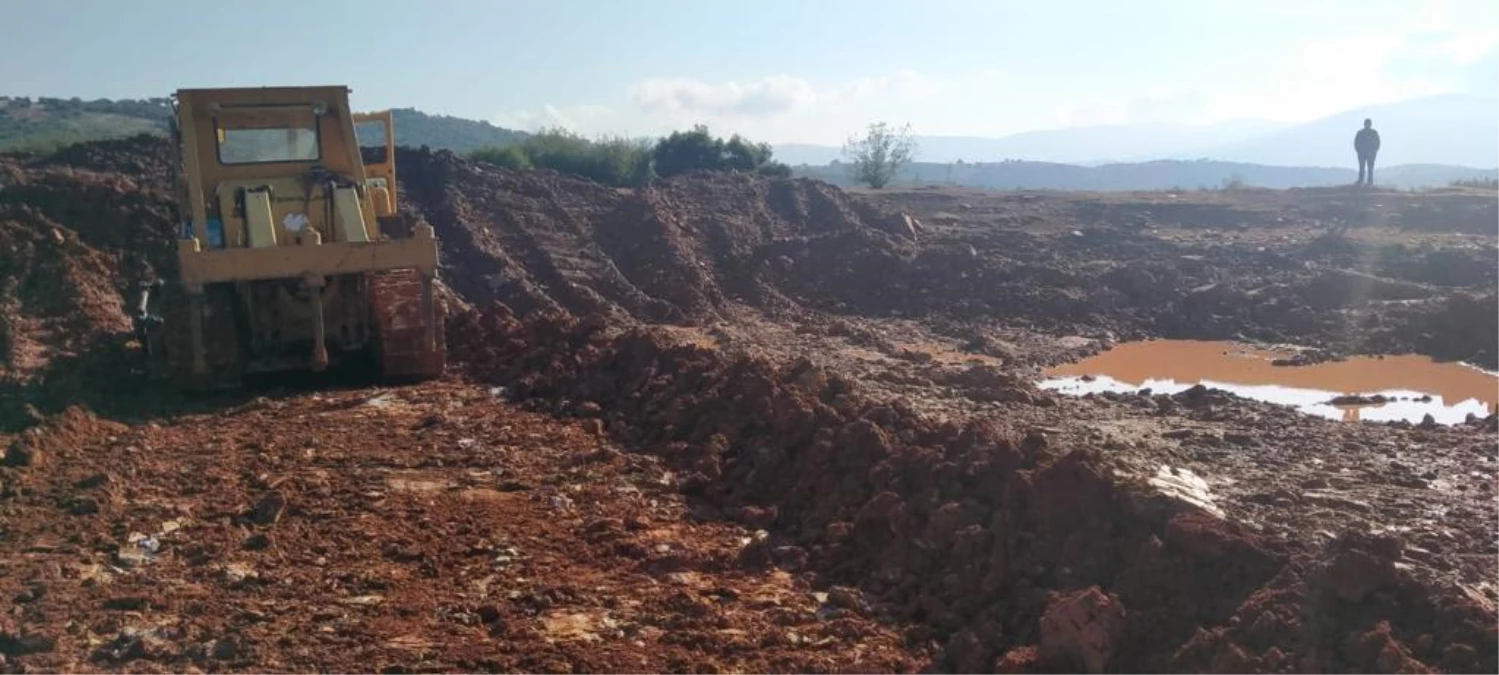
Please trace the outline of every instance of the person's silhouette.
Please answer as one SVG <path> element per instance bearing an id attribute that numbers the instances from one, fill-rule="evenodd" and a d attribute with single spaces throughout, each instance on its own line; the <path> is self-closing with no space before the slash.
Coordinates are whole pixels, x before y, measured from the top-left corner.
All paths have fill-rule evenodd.
<path id="1" fill-rule="evenodd" d="M 1359 165 L 1359 178 L 1357 184 L 1372 186 L 1375 159 L 1380 146 L 1380 136 L 1372 127 L 1372 120 L 1365 118 L 1363 127 L 1355 136 L 1354 143 Z"/>

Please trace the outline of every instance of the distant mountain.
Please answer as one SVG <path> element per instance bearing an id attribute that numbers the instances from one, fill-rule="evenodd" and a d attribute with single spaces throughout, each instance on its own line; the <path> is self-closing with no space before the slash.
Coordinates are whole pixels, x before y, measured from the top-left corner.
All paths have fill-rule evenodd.
<path id="1" fill-rule="evenodd" d="M 993 189 L 1036 189 L 1101 191 L 1217 188 L 1232 184 L 1253 187 L 1278 188 L 1351 185 L 1357 177 L 1356 170 L 1319 167 L 1287 167 L 1212 161 L 1159 160 L 1139 163 L 1118 163 L 1092 167 L 1069 164 L 1025 161 L 1011 161 L 996 163 L 914 163 L 904 168 L 897 177 L 897 183 L 908 185 L 955 185 Z M 1499 177 L 1499 170 L 1484 170 L 1441 165 L 1402 165 L 1376 169 L 1376 181 L 1379 185 L 1403 188 L 1442 187 L 1458 180 L 1493 180 Z M 852 186 L 844 165 L 795 166 L 794 175 L 816 178 L 841 186 Z"/>
<path id="2" fill-rule="evenodd" d="M 46 150 L 77 142 L 130 136 L 142 133 L 166 134 L 171 111 L 169 100 L 165 98 L 141 100 L 94 100 L 42 98 L 38 99 L 0 97 L 0 152 L 16 150 Z M 511 144 L 525 137 L 524 133 L 495 126 L 490 123 L 440 115 L 432 115 L 410 108 L 392 110 L 398 145 L 420 146 L 464 152 L 480 147 Z"/>
<path id="3" fill-rule="evenodd" d="M 434 149 L 446 149 L 462 153 L 482 147 L 511 145 L 522 140 L 529 134 L 496 126 L 486 121 L 478 121 L 443 115 L 432 115 L 410 108 L 392 109 L 393 120 L 398 145 L 417 147 L 425 145 Z"/>
<path id="4" fill-rule="evenodd" d="M 1028 132 L 997 138 L 917 136 L 918 160 L 935 163 L 1019 160 L 1087 165 L 1159 159 L 1205 159 L 1282 166 L 1357 167 L 1351 140 L 1365 117 L 1372 118 L 1384 141 L 1378 158 L 1381 165 L 1437 164 L 1483 168 L 1499 167 L 1499 99 L 1451 94 L 1357 108 L 1306 124 L 1286 125 L 1249 121 L 1200 126 L 1165 124 L 1142 124 L 1069 128 Z M 814 145 L 776 145 L 776 157 L 790 164 L 823 165 L 841 158 L 840 148 Z"/>
<path id="5" fill-rule="evenodd" d="M 1493 177 L 1499 158 L 1499 100 L 1461 95 L 1442 95 L 1352 110 L 1307 124 L 1287 127 L 1251 121 L 1202 126 L 1159 124 L 1087 127 L 1029 132 L 996 139 L 939 136 L 919 137 L 921 162 L 906 168 L 902 182 L 949 183 L 991 188 L 1112 189 L 1155 189 L 1213 187 L 1233 180 L 1264 187 L 1352 184 L 1355 174 L 1350 140 L 1365 116 L 1373 118 L 1383 137 L 1378 180 L 1400 188 L 1444 185 L 1454 180 Z M 170 111 L 168 99 L 127 100 L 33 99 L 0 97 L 0 152 L 17 149 L 47 150 L 78 141 L 165 132 Z M 480 147 L 509 145 L 524 139 L 528 134 L 477 121 L 401 108 L 393 110 L 398 144 L 466 152 Z M 839 148 L 802 145 L 775 146 L 775 158 L 798 167 L 797 173 L 846 184 L 843 169 L 827 165 L 840 157 Z"/>
<path id="6" fill-rule="evenodd" d="M 1388 166 L 1403 164 L 1443 164 L 1488 168 L 1499 167 L 1499 99 L 1449 93 L 1351 110 L 1254 139 L 1228 144 L 1205 151 L 1200 156 L 1221 160 L 1292 166 L 1357 166 L 1352 139 L 1365 118 L 1371 118 L 1382 139 L 1377 163 Z"/>
<path id="7" fill-rule="evenodd" d="M 1025 132 L 997 138 L 941 136 L 917 136 L 918 156 L 922 161 L 942 163 L 959 161 L 974 162 L 996 162 L 1010 159 L 1077 164 L 1095 164 L 1112 161 L 1135 161 L 1168 157 L 1193 157 L 1202 149 L 1262 136 L 1281 129 L 1284 125 L 1259 121 L 1237 121 L 1211 125 L 1189 125 L 1161 123 L 1080 127 Z M 776 157 L 790 164 L 825 164 L 841 158 L 841 147 L 787 144 L 774 147 Z"/>

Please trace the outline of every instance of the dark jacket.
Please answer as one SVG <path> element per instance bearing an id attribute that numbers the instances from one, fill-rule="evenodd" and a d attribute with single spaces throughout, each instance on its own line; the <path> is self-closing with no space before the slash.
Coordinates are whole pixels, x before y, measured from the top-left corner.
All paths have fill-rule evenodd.
<path id="1" fill-rule="evenodd" d="M 1372 128 L 1364 128 L 1357 132 L 1354 143 L 1357 154 L 1367 156 L 1376 154 L 1380 147 L 1380 138 L 1378 133 Z"/>

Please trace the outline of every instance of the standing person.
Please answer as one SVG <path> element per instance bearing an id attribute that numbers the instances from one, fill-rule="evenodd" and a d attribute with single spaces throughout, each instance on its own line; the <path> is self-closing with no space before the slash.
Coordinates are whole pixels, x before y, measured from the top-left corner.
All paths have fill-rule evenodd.
<path id="1" fill-rule="evenodd" d="M 1365 118 L 1363 128 L 1355 135 L 1354 144 L 1359 164 L 1359 175 L 1358 184 L 1372 186 L 1375 159 L 1380 146 L 1380 138 L 1378 132 L 1372 128 L 1372 120 Z"/>

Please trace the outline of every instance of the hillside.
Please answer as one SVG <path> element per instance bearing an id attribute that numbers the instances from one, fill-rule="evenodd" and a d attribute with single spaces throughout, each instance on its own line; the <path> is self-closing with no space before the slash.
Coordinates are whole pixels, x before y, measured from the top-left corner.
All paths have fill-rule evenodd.
<path id="1" fill-rule="evenodd" d="M 92 100 L 43 98 L 37 99 L 0 97 L 0 151 L 25 150 L 47 150 L 77 142 L 125 137 L 143 133 L 163 133 L 170 113 L 170 104 L 166 98 L 112 101 L 105 99 Z"/>
<path id="2" fill-rule="evenodd" d="M 85 141 L 121 138 L 144 133 L 165 134 L 170 114 L 170 102 L 167 98 L 107 100 L 0 97 L 0 152 L 22 150 L 50 150 L 65 145 Z M 440 115 L 430 115 L 412 108 L 393 109 L 398 144 L 414 147 L 424 146 L 463 152 L 486 146 L 507 145 L 523 137 L 524 133 L 501 128 L 485 122 Z"/>
<path id="3" fill-rule="evenodd" d="M 426 146 L 433 149 L 446 149 L 458 152 L 466 152 L 482 147 L 510 145 L 524 138 L 526 133 L 502 128 L 485 121 L 478 121 L 443 115 L 431 115 L 412 108 L 401 108 L 392 110 L 398 145 L 413 147 Z"/>

